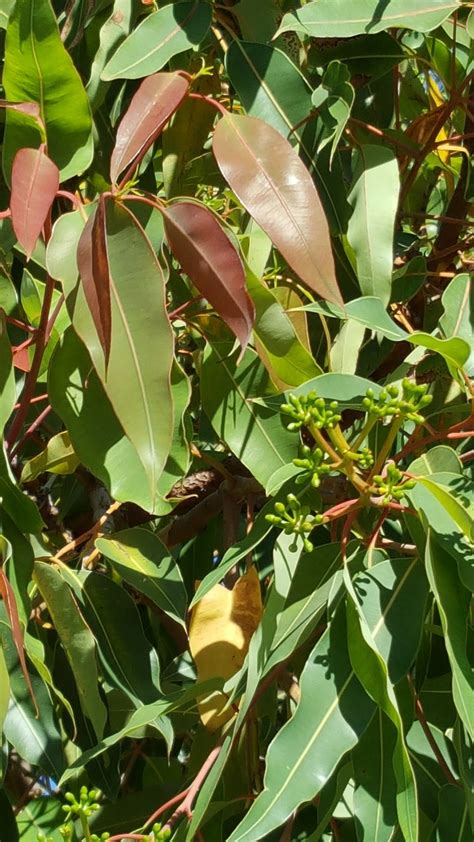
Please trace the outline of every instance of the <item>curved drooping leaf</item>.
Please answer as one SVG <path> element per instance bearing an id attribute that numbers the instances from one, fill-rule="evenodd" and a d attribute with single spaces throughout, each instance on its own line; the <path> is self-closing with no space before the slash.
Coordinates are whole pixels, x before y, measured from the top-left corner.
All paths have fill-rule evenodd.
<path id="1" fill-rule="evenodd" d="M 109 361 L 112 329 L 111 316 L 110 270 L 107 249 L 106 222 L 106 198 L 101 194 L 96 208 L 86 223 L 77 247 L 77 264 L 87 305 L 95 326 L 105 358 L 106 368 Z"/>
<path id="2" fill-rule="evenodd" d="M 71 443 L 69 435 L 66 430 L 53 436 L 42 451 L 35 456 L 25 462 L 22 470 L 21 479 L 22 483 L 32 482 L 36 477 L 45 472 L 61 475 L 73 474 L 79 464 L 79 460 Z"/>
<path id="3" fill-rule="evenodd" d="M 342 303 L 336 279 L 327 222 L 316 189 L 309 173 L 296 152 L 277 131 L 256 117 L 228 114 L 219 120 L 213 139 L 213 151 L 222 174 L 242 203 L 260 226 L 268 235 L 291 267 L 310 288 L 329 301 Z"/>
<path id="4" fill-rule="evenodd" d="M 183 100 L 189 88 L 189 81 L 177 73 L 157 73 L 146 78 L 140 85 L 118 127 L 115 144 L 111 159 L 110 173 L 111 181 L 116 182 L 119 176 L 138 156 L 142 156 L 160 133 L 167 122 Z"/>
<path id="5" fill-rule="evenodd" d="M 10 204 L 12 225 L 20 245 L 25 251 L 27 260 L 29 260 L 38 240 L 59 186 L 59 172 L 57 167 L 46 154 L 43 144 L 39 149 L 23 148 L 18 151 L 13 162 L 11 177 L 11 195 Z"/>
<path id="6" fill-rule="evenodd" d="M 96 542 L 97 549 L 111 560 L 113 567 L 125 581 L 140 593 L 142 593 L 156 605 L 181 625 L 185 626 L 187 595 L 179 568 L 167 549 L 158 537 L 151 532 L 142 528 L 133 528 L 116 532 L 113 536 L 98 538 Z"/>
<path id="7" fill-rule="evenodd" d="M 49 0 L 23 0 L 16 3 L 10 16 L 6 35 L 3 83 L 8 100 L 38 103 L 46 134 L 48 154 L 60 170 L 62 181 L 82 172 L 89 164 L 93 155 L 92 134 L 92 124 L 88 100 L 78 72 L 60 38 L 55 14 Z M 5 176 L 9 180 L 13 160 L 18 150 L 25 147 L 36 147 L 44 140 L 30 119 L 9 109 L 7 113 L 5 137 L 3 152 L 3 164 Z"/>
<path id="8" fill-rule="evenodd" d="M 96 656 L 96 643 L 80 612 L 72 593 L 61 575 L 53 566 L 42 562 L 37 562 L 34 571 L 34 579 L 45 601 L 70 664 L 76 682 L 83 711 L 91 722 L 98 740 L 102 737 L 107 715 L 106 709 L 99 692 Z"/>
<path id="9" fill-rule="evenodd" d="M 375 33 L 394 27 L 412 29 L 421 32 L 428 32 L 441 24 L 449 15 L 460 7 L 460 0 L 419 0 L 415 3 L 411 0 L 391 0 L 387 3 L 380 4 L 377 0 L 354 0 L 348 8 L 346 0 L 316 0 L 307 4 L 296 12 L 286 14 L 276 35 L 290 31 L 294 31 L 321 38 L 347 38 L 366 33 Z"/>
<path id="10" fill-rule="evenodd" d="M 110 355 L 107 366 L 99 340 L 80 288 L 76 295 L 72 317 L 73 325 L 88 349 L 93 363 L 120 424 L 138 453 L 145 469 L 153 510 L 158 503 L 157 483 L 167 460 L 172 441 L 174 417 L 170 380 L 173 361 L 173 333 L 165 310 L 165 286 L 162 268 L 148 239 L 135 218 L 124 206 L 108 201 L 106 211 L 106 237 L 110 284 L 112 322 Z M 135 285 L 137 277 L 140 281 L 138 296 Z"/>
<path id="11" fill-rule="evenodd" d="M 106 81 L 118 78 L 133 79 L 149 76 L 162 68 L 174 56 L 186 50 L 198 46 L 205 37 L 211 24 L 211 8 L 209 4 L 195 0 L 191 2 L 180 2 L 171 4 L 146 17 L 119 47 L 102 72 L 101 78 Z"/>
<path id="12" fill-rule="evenodd" d="M 237 251 L 214 216 L 207 208 L 194 202 L 175 202 L 162 211 L 164 217 L 167 239 L 172 252 L 194 284 L 207 299 L 237 337 L 244 349 L 248 343 L 255 315 L 253 304 L 246 290 L 243 264 Z"/>
<path id="13" fill-rule="evenodd" d="M 346 631 L 344 612 L 338 611 L 330 626 L 313 649 L 300 676 L 301 699 L 293 716 L 278 733 L 267 750 L 264 789 L 253 803 L 242 821 L 229 838 L 229 842 L 255 842 L 283 823 L 299 805 L 314 798 L 334 771 L 339 761 L 358 741 L 367 727 L 374 713 L 374 706 L 355 676 L 351 666 L 345 643 Z"/>
<path id="14" fill-rule="evenodd" d="M 395 223 L 398 206 L 399 176 L 398 161 L 393 151 L 389 147 L 366 144 L 359 146 L 355 154 L 353 184 L 348 199 L 354 210 L 349 221 L 347 235 L 348 241 L 355 256 L 358 279 L 362 294 L 378 296 L 386 306 L 390 300 L 393 262 L 393 244 Z"/>

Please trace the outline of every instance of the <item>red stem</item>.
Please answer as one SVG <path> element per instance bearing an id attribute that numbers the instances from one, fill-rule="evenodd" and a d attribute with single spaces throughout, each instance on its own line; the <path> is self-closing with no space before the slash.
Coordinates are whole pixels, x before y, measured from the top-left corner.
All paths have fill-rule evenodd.
<path id="1" fill-rule="evenodd" d="M 454 778 L 432 734 L 427 721 L 422 704 L 417 695 L 411 675 L 407 674 L 407 678 L 413 696 L 415 707 L 415 713 L 436 759 L 448 782 L 459 787 L 460 785 L 459 781 Z"/>
<path id="2" fill-rule="evenodd" d="M 184 790 L 169 800 L 161 806 L 149 817 L 144 825 L 144 829 L 154 822 L 160 816 L 170 808 L 185 798 L 189 791 L 190 787 L 189 787 Z"/>
<path id="3" fill-rule="evenodd" d="M 18 437 L 27 416 L 34 393 L 46 345 L 47 331 L 50 311 L 55 283 L 54 279 L 48 274 L 46 278 L 46 283 L 41 312 L 40 321 L 36 335 L 35 351 L 30 371 L 26 375 L 24 388 L 20 401 L 20 405 L 6 437 L 7 446 L 11 449 Z M 51 213 L 45 224 L 45 243 L 49 241 L 51 234 Z"/>
<path id="4" fill-rule="evenodd" d="M 229 113 L 225 107 L 220 103 L 212 97 L 201 94 L 195 93 L 191 93 L 187 96 L 192 99 L 204 101 L 205 102 L 216 109 L 222 116 L 226 116 Z"/>
<path id="5" fill-rule="evenodd" d="M 184 814 L 190 820 L 192 817 L 192 807 L 195 799 L 200 789 L 211 769 L 218 757 L 222 747 L 221 742 L 209 754 L 195 778 L 189 789 L 187 794 L 182 802 L 178 807 L 164 826 L 162 830 L 171 829 L 178 819 Z"/>
<path id="6" fill-rule="evenodd" d="M 11 451 L 11 456 L 13 457 L 23 447 L 26 442 L 41 425 L 46 417 L 48 416 L 52 409 L 51 405 L 48 404 L 42 411 L 35 420 L 28 428 L 24 434 L 17 442 L 13 447 Z"/>

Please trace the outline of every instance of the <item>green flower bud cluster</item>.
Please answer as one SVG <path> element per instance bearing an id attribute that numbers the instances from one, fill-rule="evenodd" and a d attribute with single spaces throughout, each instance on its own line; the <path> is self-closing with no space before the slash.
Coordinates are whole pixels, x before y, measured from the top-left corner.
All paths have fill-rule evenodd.
<path id="1" fill-rule="evenodd" d="M 171 838 L 172 832 L 171 828 L 167 827 L 163 829 L 160 823 L 156 823 L 152 829 L 152 839 L 156 842 L 167 842 L 165 841 Z"/>
<path id="2" fill-rule="evenodd" d="M 403 475 L 392 461 L 388 464 L 385 477 L 376 474 L 373 478 L 373 482 L 376 489 L 376 494 L 383 497 L 383 503 L 387 503 L 393 500 L 400 501 L 405 495 L 406 491 L 413 489 L 416 485 L 416 481 L 411 479 L 403 480 Z"/>
<path id="3" fill-rule="evenodd" d="M 315 488 L 319 487 L 322 476 L 330 471 L 330 466 L 324 463 L 324 456 L 323 451 L 319 448 L 312 449 L 307 446 L 300 447 L 300 457 L 293 459 L 293 464 L 297 467 L 305 469 L 302 473 L 297 476 L 295 480 L 296 484 L 300 485 L 310 481 L 312 486 Z"/>
<path id="4" fill-rule="evenodd" d="M 416 423 L 421 423 L 425 420 L 419 411 L 431 403 L 433 397 L 426 394 L 428 386 L 426 384 L 418 385 L 405 378 L 402 382 L 401 391 L 396 385 L 387 386 L 376 398 L 373 389 L 368 389 L 362 404 L 369 414 L 378 418 L 393 417 L 403 417 Z"/>
<path id="5" fill-rule="evenodd" d="M 303 538 L 304 547 L 307 552 L 313 551 L 313 545 L 305 535 L 312 531 L 314 524 L 312 520 L 307 520 L 310 513 L 310 506 L 302 505 L 295 495 L 291 493 L 287 495 L 287 506 L 282 502 L 276 502 L 274 506 L 275 514 L 266 514 L 266 520 L 274 525 L 279 527 L 287 534 L 301 535 Z"/>
<path id="6" fill-rule="evenodd" d="M 353 460 L 357 463 L 362 470 L 369 470 L 374 464 L 374 457 L 372 451 L 367 447 L 352 456 Z"/>
<path id="7" fill-rule="evenodd" d="M 319 429 L 333 428 L 338 424 L 341 418 L 337 401 L 333 401 L 326 405 L 326 401 L 322 398 L 318 398 L 316 391 L 312 391 L 305 395 L 297 396 L 293 394 L 289 394 L 289 404 L 281 404 L 281 411 L 290 416 L 293 420 L 287 427 L 291 431 L 312 425 Z"/>
<path id="8" fill-rule="evenodd" d="M 72 792 L 66 792 L 65 799 L 68 803 L 62 807 L 62 810 L 68 814 L 68 818 L 75 816 L 83 816 L 88 819 L 92 814 L 100 809 L 99 800 L 101 796 L 101 791 L 93 789 L 88 790 L 86 786 L 82 786 L 80 790 L 79 801 Z"/>

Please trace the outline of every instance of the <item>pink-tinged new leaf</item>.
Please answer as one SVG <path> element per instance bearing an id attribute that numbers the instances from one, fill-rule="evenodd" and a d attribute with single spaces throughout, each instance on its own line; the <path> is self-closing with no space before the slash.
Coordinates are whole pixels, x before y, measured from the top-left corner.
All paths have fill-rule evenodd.
<path id="1" fill-rule="evenodd" d="M 247 345 L 255 316 L 253 303 L 247 293 L 245 285 L 245 275 L 240 257 L 213 214 L 205 207 L 192 202 L 184 201 L 172 205 L 163 210 L 167 239 L 172 252 L 196 287 L 215 309 L 235 335 L 243 348 Z"/>
<path id="2" fill-rule="evenodd" d="M 144 80 L 133 97 L 128 109 L 118 127 L 115 146 L 112 154 L 110 171 L 111 181 L 115 183 L 119 175 L 133 162 L 144 155 L 184 99 L 189 89 L 189 81 L 178 73 L 156 73 Z"/>
<path id="3" fill-rule="evenodd" d="M 43 144 L 39 149 L 25 148 L 18 150 L 13 163 L 11 181 L 11 197 L 10 204 L 12 225 L 19 243 L 26 253 L 27 261 L 31 257 L 59 187 L 59 171 L 56 165 L 47 157 Z"/>
<path id="4" fill-rule="evenodd" d="M 18 111 L 34 118 L 41 122 L 39 103 L 31 102 L 13 102 L 5 100 L 0 100 L 0 107 Z"/>
<path id="5" fill-rule="evenodd" d="M 107 249 L 105 207 L 106 199 L 101 195 L 96 211 L 89 217 L 78 244 L 77 258 L 79 273 L 83 287 L 85 296 L 99 339 L 104 354 L 106 367 L 109 359 L 111 340 L 111 307 L 109 263 Z"/>
<path id="6" fill-rule="evenodd" d="M 31 682 L 26 662 L 24 651 L 24 643 L 23 636 L 13 589 L 2 567 L 0 565 L 0 595 L 3 599 L 7 615 L 9 619 L 13 641 L 17 652 L 21 668 L 24 678 L 38 717 L 39 711 Z"/>
<path id="7" fill-rule="evenodd" d="M 328 226 L 320 200 L 310 174 L 294 149 L 280 133 L 260 119 L 248 116 L 227 114 L 218 122 L 213 139 L 213 151 L 220 170 L 233 191 L 254 219 L 267 234 L 290 266 L 306 285 L 325 299 L 340 304 L 342 300 L 336 278 Z"/>

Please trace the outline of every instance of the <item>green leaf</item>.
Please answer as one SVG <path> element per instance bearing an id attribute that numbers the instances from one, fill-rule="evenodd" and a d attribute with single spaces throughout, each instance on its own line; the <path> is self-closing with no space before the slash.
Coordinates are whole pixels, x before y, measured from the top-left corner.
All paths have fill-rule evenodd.
<path id="1" fill-rule="evenodd" d="M 276 375 L 280 384 L 284 386 L 297 386 L 323 372 L 300 341 L 297 335 L 289 317 L 274 294 L 249 268 L 247 274 L 247 288 L 255 307 L 254 335 L 264 351 L 262 362 L 267 362 L 270 375 Z"/>
<path id="2" fill-rule="evenodd" d="M 280 49 L 264 44 L 236 40 L 231 43 L 225 58 L 226 68 L 230 79 L 247 113 L 262 119 L 294 143 L 298 142 L 298 132 L 290 133 L 293 128 L 306 118 L 311 109 L 311 90 L 304 77 L 296 66 Z"/>
<path id="3" fill-rule="evenodd" d="M 365 336 L 365 327 L 359 323 L 349 320 L 342 325 L 339 332 L 335 338 L 330 351 L 330 362 L 332 371 L 339 372 L 349 375 L 354 373 L 357 369 L 359 353 Z"/>
<path id="4" fill-rule="evenodd" d="M 263 486 L 276 469 L 288 463 L 295 454 L 296 436 L 288 432 L 283 425 L 281 416 L 277 409 L 262 407 L 252 399 L 263 396 L 269 387 L 268 374 L 254 353 L 247 350 L 241 362 L 237 364 L 238 352 L 225 357 L 220 349 L 217 342 L 204 358 L 201 374 L 201 394 L 203 408 L 216 432 Z"/>
<path id="5" fill-rule="evenodd" d="M 472 829 L 470 823 L 467 803 L 464 795 L 461 789 L 457 786 L 448 784 L 439 791 L 439 816 L 436 825 L 434 834 L 432 838 L 434 842 L 469 842 L 472 838 Z"/>
<path id="6" fill-rule="evenodd" d="M 47 774 L 58 780 L 65 767 L 65 761 L 60 730 L 48 691 L 42 680 L 34 673 L 30 671 L 30 678 L 41 715 L 38 718 L 21 670 L 9 627 L 1 620 L 0 625 L 0 636 L 2 647 L 10 678 L 10 704 L 4 725 L 4 736 L 14 747 L 22 758 L 33 765 L 37 766 Z"/>
<path id="7" fill-rule="evenodd" d="M 34 501 L 20 490 L 16 482 L 7 458 L 2 440 L 0 438 L 0 513 L 3 508 L 22 532 L 32 534 L 41 532 L 44 524 L 37 507 Z"/>
<path id="8" fill-rule="evenodd" d="M 332 60 L 325 70 L 321 85 L 313 92 L 312 99 L 313 106 L 318 109 L 324 125 L 324 132 L 318 147 L 319 151 L 331 143 L 330 163 L 331 167 L 337 146 L 341 138 L 350 115 L 355 96 L 354 88 L 350 83 L 351 74 L 343 62 Z"/>
<path id="9" fill-rule="evenodd" d="M 99 658 L 103 665 L 105 674 L 112 685 L 122 689 L 137 707 L 156 701 L 160 694 L 154 662 L 158 665 L 156 655 L 150 643 L 145 636 L 139 614 L 134 602 L 125 590 L 106 576 L 92 572 L 80 574 L 65 569 L 62 574 L 72 588 L 96 641 Z"/>
<path id="10" fill-rule="evenodd" d="M 339 611 L 309 656 L 300 678 L 301 699 L 293 716 L 278 733 L 268 749 L 263 791 L 253 803 L 242 821 L 230 836 L 228 842 L 254 842 L 281 825 L 299 805 L 314 798 L 332 774 L 340 759 L 355 746 L 371 720 L 375 708 L 353 672 L 345 644 L 346 626 L 343 612 Z"/>
<path id="11" fill-rule="evenodd" d="M 393 768 L 397 784 L 396 798 L 397 814 L 404 839 L 408 842 L 417 842 L 419 820 L 415 778 L 404 736 L 403 722 L 394 690 L 389 675 L 386 661 L 379 646 L 379 629 L 386 618 L 388 608 L 380 610 L 379 618 L 372 631 L 361 608 L 355 585 L 346 566 L 343 573 L 347 596 L 346 609 L 349 653 L 355 673 L 369 695 L 395 726 L 397 737 L 393 754 Z"/>
<path id="12" fill-rule="evenodd" d="M 382 387 L 364 378 L 358 376 L 339 373 L 328 373 L 315 378 L 296 389 L 292 390 L 292 394 L 301 395 L 315 390 L 318 396 L 332 400 L 337 400 L 343 407 L 351 407 L 354 409 L 363 409 L 362 402 L 369 388 L 374 390 L 374 394 L 378 395 Z"/>
<path id="13" fill-rule="evenodd" d="M 13 372 L 11 344 L 8 337 L 6 319 L 3 310 L 0 310 L 0 435 L 2 434 L 6 424 L 12 412 L 15 403 L 16 395 L 15 377 Z"/>
<path id="14" fill-rule="evenodd" d="M 474 707 L 472 703 L 472 668 L 469 662 L 466 637 L 470 600 L 470 593 L 461 583 L 455 563 L 443 553 L 432 532 L 428 529 L 425 560 L 427 576 L 435 596 L 445 637 L 445 643 L 453 674 L 453 698 L 458 712 L 470 736 L 474 740 Z"/>
<path id="15" fill-rule="evenodd" d="M 71 329 L 67 330 L 58 344 L 52 357 L 48 373 L 48 391 L 52 406 L 66 426 L 74 449 L 81 463 L 103 482 L 113 498 L 121 502 L 133 502 L 148 511 L 153 511 L 154 496 L 149 488 L 144 467 L 135 448 L 123 431 L 91 362 L 85 346 Z"/>
<path id="16" fill-rule="evenodd" d="M 396 783 L 393 770 L 392 759 L 396 741 L 396 731 L 386 715 L 379 708 L 361 741 L 352 754 L 353 759 L 355 787 L 353 803 L 359 841 L 370 840 L 370 842 L 389 842 L 397 822 L 396 799 Z"/>
<path id="17" fill-rule="evenodd" d="M 49 156 L 58 166 L 63 181 L 84 171 L 91 162 L 93 152 L 92 135 L 92 124 L 89 105 L 79 74 L 61 40 L 56 21 L 56 17 L 49 0 L 23 0 L 15 4 L 9 20 L 6 37 L 3 82 L 7 99 L 14 101 L 26 101 L 38 103 L 45 128 Z M 6 179 L 9 180 L 13 160 L 17 151 L 24 147 L 38 147 L 41 141 L 40 132 L 25 115 L 8 109 L 6 117 L 6 128 L 3 152 L 3 166 Z"/>
<path id="18" fill-rule="evenodd" d="M 474 320 L 474 287 L 472 277 L 466 273 L 453 278 L 443 294 L 442 301 L 444 313 L 439 322 L 445 337 L 458 336 L 465 340 L 471 349 L 471 353 L 465 364 L 466 373 L 472 377 L 474 373 Z"/>
<path id="19" fill-rule="evenodd" d="M 471 515 L 461 500 L 461 496 L 463 489 L 463 480 L 456 474 L 443 473 L 439 474 L 432 474 L 428 477 L 418 476 L 417 479 L 436 499 L 443 507 L 462 532 L 468 539 L 472 540 L 474 535 L 474 521 Z M 416 491 L 413 499 L 417 501 Z M 429 520 L 429 512 L 426 512 Z"/>
<path id="20" fill-rule="evenodd" d="M 96 659 L 96 644 L 90 629 L 86 624 L 79 610 L 75 599 L 60 573 L 52 566 L 42 562 L 36 562 L 33 577 L 46 603 L 58 635 L 62 643 L 76 682 L 82 709 L 91 722 L 98 739 L 102 736 L 107 715 L 106 710 L 98 689 L 98 675 Z"/>
<path id="21" fill-rule="evenodd" d="M 118 48 L 102 72 L 101 77 L 105 82 L 118 78 L 135 79 L 150 75 L 158 71 L 176 55 L 184 51 L 198 46 L 206 36 L 211 23 L 211 9 L 210 4 L 197 2 L 179 2 L 167 6 L 146 17 Z"/>
<path id="22" fill-rule="evenodd" d="M 33 458 L 25 462 L 22 471 L 21 478 L 21 482 L 25 483 L 33 481 L 38 475 L 44 472 L 49 472 L 54 474 L 65 475 L 74 473 L 80 463 L 78 458 L 70 441 L 69 434 L 65 431 L 54 436 L 49 440 L 46 448 Z"/>
<path id="23" fill-rule="evenodd" d="M 89 762 L 98 757 L 125 738 L 134 736 L 135 732 L 142 732 L 145 727 L 155 727 L 160 718 L 178 708 L 185 710 L 189 703 L 194 703 L 197 697 L 217 689 L 221 686 L 223 682 L 213 679 L 200 684 L 196 683 L 183 692 L 179 692 L 172 697 L 148 704 L 133 712 L 126 724 L 122 729 L 104 739 L 95 747 L 86 751 L 76 760 L 72 762 L 62 776 L 59 782 L 60 786 L 64 785 L 69 779 L 77 774 L 77 770 L 84 768 Z"/>
<path id="24" fill-rule="evenodd" d="M 63 823 L 64 815 L 61 802 L 58 798 L 54 797 L 48 798 L 42 797 L 40 798 L 31 800 L 18 814 L 16 820 L 21 842 L 37 842 L 39 833 L 42 832 L 48 837 L 52 837 L 53 842 L 62 842 L 63 838 L 59 832 L 59 826 Z"/>
<path id="25" fill-rule="evenodd" d="M 112 563 L 114 569 L 133 588 L 146 596 L 156 605 L 185 628 L 187 598 L 179 567 L 167 549 L 158 537 L 148 530 L 138 527 L 117 532 L 113 536 L 96 539 L 96 546 Z"/>
<path id="26" fill-rule="evenodd" d="M 361 145 L 355 154 L 353 184 L 348 199 L 354 209 L 348 225 L 347 238 L 355 256 L 357 274 L 361 291 L 365 295 L 374 295 L 379 297 L 385 306 L 390 300 L 393 260 L 393 242 L 395 222 L 398 205 L 399 179 L 398 161 L 393 151 L 388 147 L 372 145 Z"/>
<path id="27" fill-rule="evenodd" d="M 92 361 L 120 424 L 138 453 L 145 469 L 153 509 L 158 503 L 157 485 L 170 451 L 173 433 L 174 415 L 170 380 L 173 361 L 173 333 L 166 313 L 165 300 L 165 280 L 160 263 L 147 237 L 135 218 L 124 206 L 109 201 L 106 214 L 107 244 L 112 312 L 112 332 L 110 354 L 107 367 L 95 327 L 85 301 L 82 285 L 77 290 L 72 319 L 74 327 L 90 353 Z M 136 291 L 136 278 L 140 278 L 140 296 Z"/>
<path id="28" fill-rule="evenodd" d="M 353 584 L 362 614 L 369 625 L 378 617 L 372 633 L 376 636 L 378 650 L 386 665 L 391 683 L 395 685 L 407 674 L 415 659 L 420 643 L 425 617 L 426 603 L 428 595 L 428 585 L 423 566 L 417 558 L 412 559 L 401 558 L 382 561 L 354 576 Z"/>
<path id="29" fill-rule="evenodd" d="M 316 0 L 307 4 L 296 12 L 286 14 L 276 35 L 289 31 L 294 31 L 321 38 L 347 38 L 367 33 L 376 33 L 393 27 L 411 29 L 419 32 L 427 32 L 438 26 L 454 11 L 460 7 L 458 0 L 419 0 L 415 3 L 411 0 L 391 0 L 381 6 L 378 0 L 353 0 L 349 11 L 345 0 Z"/>
<path id="30" fill-rule="evenodd" d="M 0 739 L 3 734 L 3 727 L 9 704 L 10 692 L 10 680 L 4 654 L 2 649 L 0 649 Z"/>
<path id="31" fill-rule="evenodd" d="M 134 3 L 129 0 L 115 0 L 111 13 L 101 28 L 98 47 L 91 65 L 89 78 L 86 88 L 87 94 L 93 111 L 97 110 L 103 102 L 109 85 L 101 80 L 101 74 L 107 62 L 117 48 L 129 34 L 136 17 L 137 10 Z"/>

